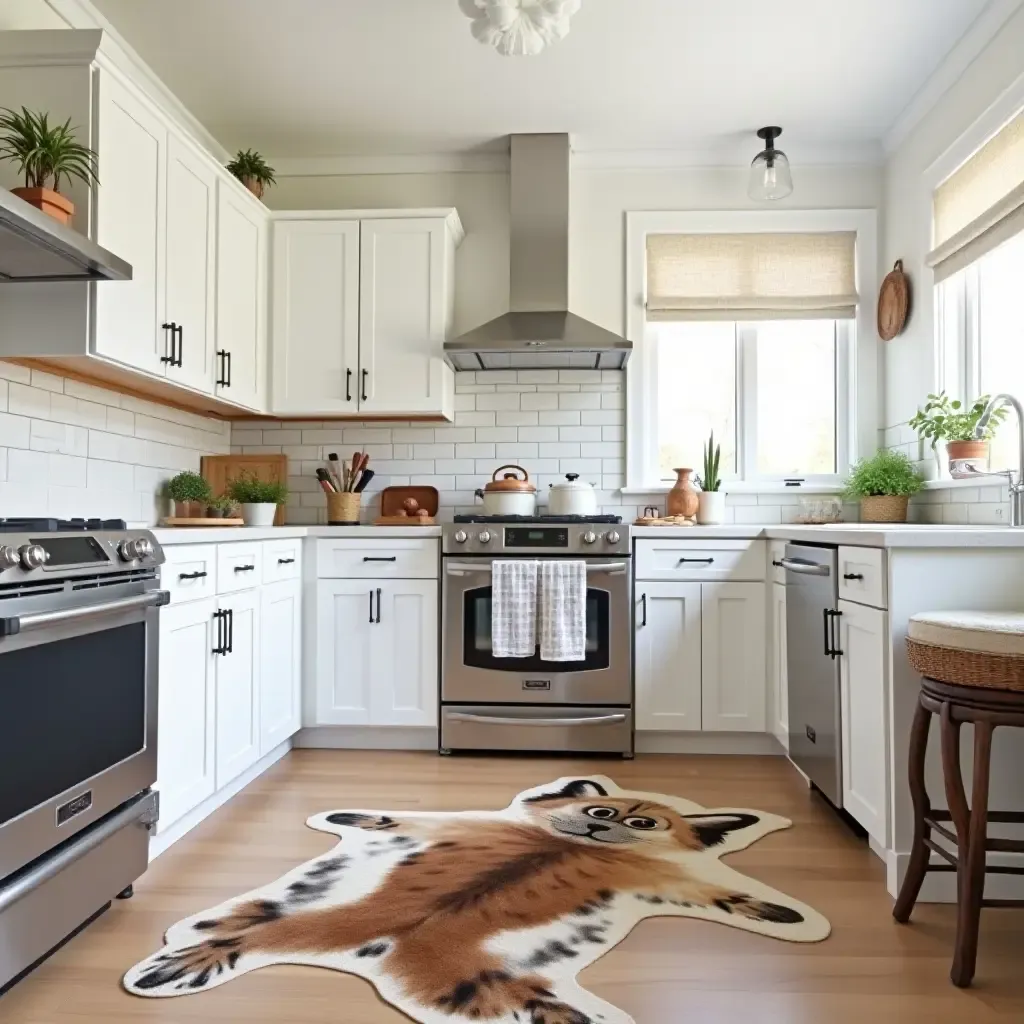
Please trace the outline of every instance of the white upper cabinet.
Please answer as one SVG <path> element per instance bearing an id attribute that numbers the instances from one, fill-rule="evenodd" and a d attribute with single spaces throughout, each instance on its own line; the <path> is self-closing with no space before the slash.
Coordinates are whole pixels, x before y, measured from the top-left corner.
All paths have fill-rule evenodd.
<path id="1" fill-rule="evenodd" d="M 257 411 L 264 407 L 266 372 L 267 214 L 262 207 L 223 181 L 218 184 L 216 225 L 217 247 L 216 300 L 216 351 L 214 361 L 214 379 L 217 396 L 224 401 Z"/>
<path id="2" fill-rule="evenodd" d="M 357 380 L 359 369 L 359 224 L 357 220 L 287 220 L 274 224 L 273 263 L 273 314 L 272 409 L 280 415 L 315 411 L 324 415 L 354 414 L 358 409 Z"/>

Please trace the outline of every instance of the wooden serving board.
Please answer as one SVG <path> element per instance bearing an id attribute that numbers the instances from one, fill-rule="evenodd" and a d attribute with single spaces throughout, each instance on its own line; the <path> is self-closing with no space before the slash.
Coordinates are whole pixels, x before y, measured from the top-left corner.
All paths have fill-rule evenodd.
<path id="1" fill-rule="evenodd" d="M 381 526 L 432 526 L 437 525 L 436 519 L 432 517 L 404 516 L 399 516 L 383 516 L 379 517 L 374 520 L 374 525 Z"/>
<path id="2" fill-rule="evenodd" d="M 647 527 L 655 527 L 659 526 L 670 527 L 679 527 L 696 526 L 695 520 L 680 516 L 672 516 L 670 517 L 641 517 L 635 520 L 633 525 Z"/>
<path id="3" fill-rule="evenodd" d="M 159 522 L 162 527 L 240 527 L 245 525 L 242 518 L 206 518 L 166 517 Z"/>
<path id="4" fill-rule="evenodd" d="M 288 470 L 288 457 L 280 454 L 235 454 L 231 455 L 202 456 L 200 473 L 211 486 L 214 497 L 224 496 L 229 482 L 243 475 L 248 475 L 265 482 L 287 482 Z M 285 508 L 282 504 L 277 510 L 273 525 L 284 525 Z"/>

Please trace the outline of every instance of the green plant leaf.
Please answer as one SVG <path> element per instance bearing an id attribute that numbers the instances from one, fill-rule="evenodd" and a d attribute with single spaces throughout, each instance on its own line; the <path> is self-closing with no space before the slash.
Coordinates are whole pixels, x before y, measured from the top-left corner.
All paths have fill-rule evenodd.
<path id="1" fill-rule="evenodd" d="M 909 496 L 918 492 L 923 484 L 923 479 L 914 467 L 906 454 L 888 449 L 880 449 L 871 457 L 860 460 L 853 468 L 844 490 L 844 497 L 856 500 L 868 496 L 884 495 Z"/>

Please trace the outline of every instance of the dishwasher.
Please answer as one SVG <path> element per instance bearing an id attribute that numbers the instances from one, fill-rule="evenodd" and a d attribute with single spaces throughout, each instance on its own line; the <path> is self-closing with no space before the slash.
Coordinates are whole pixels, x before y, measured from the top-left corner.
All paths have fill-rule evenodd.
<path id="1" fill-rule="evenodd" d="M 835 807 L 842 808 L 842 743 L 839 658 L 842 653 L 838 648 L 838 548 L 788 543 L 781 564 L 786 573 L 786 622 L 788 653 L 789 747 L 791 760 Z"/>

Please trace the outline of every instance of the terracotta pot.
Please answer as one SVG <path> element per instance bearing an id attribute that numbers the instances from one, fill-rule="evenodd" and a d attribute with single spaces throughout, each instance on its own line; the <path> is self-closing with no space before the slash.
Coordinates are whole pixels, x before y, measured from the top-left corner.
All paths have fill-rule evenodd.
<path id="1" fill-rule="evenodd" d="M 666 510 L 666 516 L 683 516 L 689 518 L 694 517 L 697 513 L 699 501 L 697 493 L 690 479 L 693 472 L 692 468 L 678 468 L 674 470 L 677 474 L 677 481 L 667 495 Z"/>
<path id="2" fill-rule="evenodd" d="M 240 179 L 244 185 L 253 195 L 262 200 L 264 193 L 264 183 L 250 176 L 245 176 Z"/>
<path id="3" fill-rule="evenodd" d="M 879 496 L 868 496 L 860 498 L 860 518 L 862 522 L 906 522 L 909 502 L 909 496 L 897 496 L 881 495 Z"/>
<path id="4" fill-rule="evenodd" d="M 207 507 L 206 502 L 200 501 L 174 501 L 174 515 L 179 518 L 204 518 L 207 513 Z"/>
<path id="5" fill-rule="evenodd" d="M 71 223 L 75 210 L 74 204 L 67 198 L 59 193 L 47 188 L 32 188 L 20 187 L 11 190 L 13 194 L 40 210 L 59 222 L 66 225 Z"/>
<path id="6" fill-rule="evenodd" d="M 950 475 L 955 479 L 968 477 L 988 471 L 989 460 L 990 442 L 977 440 L 946 442 L 946 450 L 949 462 Z"/>

